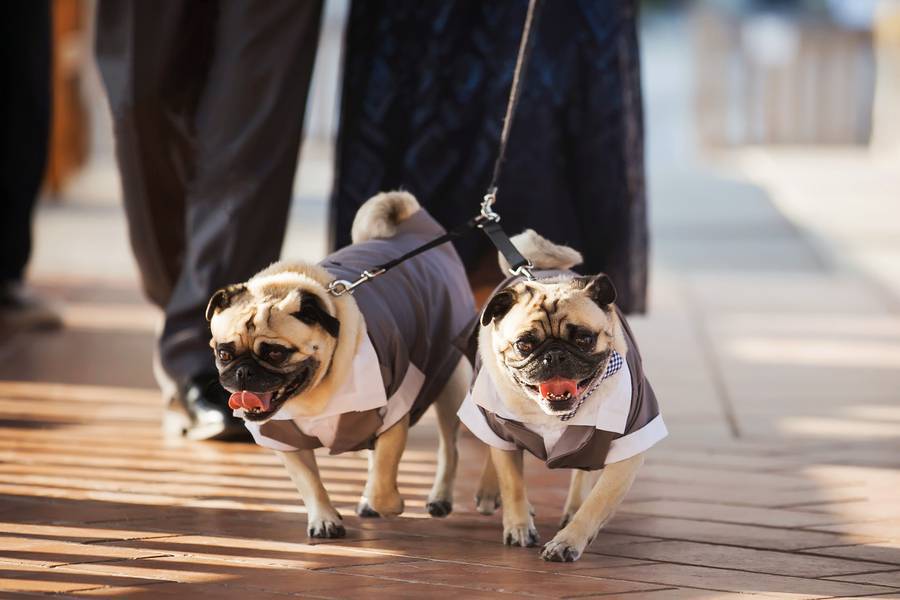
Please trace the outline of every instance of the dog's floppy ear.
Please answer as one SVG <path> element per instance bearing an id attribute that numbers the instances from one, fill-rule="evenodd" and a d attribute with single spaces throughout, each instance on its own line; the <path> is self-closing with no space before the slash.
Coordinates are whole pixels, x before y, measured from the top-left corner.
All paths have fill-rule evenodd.
<path id="1" fill-rule="evenodd" d="M 312 325 L 318 323 L 331 336 L 337 338 L 340 330 L 340 322 L 326 311 L 318 297 L 310 294 L 303 294 L 301 298 L 299 310 L 291 315 L 307 325 Z"/>
<path id="2" fill-rule="evenodd" d="M 585 291 L 593 301 L 605 310 L 609 309 L 609 305 L 615 302 L 617 295 L 615 288 L 610 278 L 605 274 L 600 274 L 593 276 L 579 278 L 585 283 L 584 287 Z"/>
<path id="3" fill-rule="evenodd" d="M 217 310 L 223 310 L 231 305 L 233 298 L 246 290 L 246 285 L 242 284 L 232 284 L 216 291 L 211 298 L 206 309 L 205 316 L 207 321 L 210 321 L 215 314 Z"/>
<path id="4" fill-rule="evenodd" d="M 516 292 L 509 287 L 499 292 L 492 297 L 484 309 L 481 316 L 481 325 L 486 326 L 495 320 L 501 319 L 512 307 L 516 303 L 518 296 Z"/>

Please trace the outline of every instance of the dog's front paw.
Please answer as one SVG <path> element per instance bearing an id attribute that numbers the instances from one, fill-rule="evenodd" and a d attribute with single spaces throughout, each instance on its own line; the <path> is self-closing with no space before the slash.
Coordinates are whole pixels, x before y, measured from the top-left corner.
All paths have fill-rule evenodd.
<path id="1" fill-rule="evenodd" d="M 559 542 L 551 541 L 544 545 L 540 555 L 543 560 L 554 562 L 573 562 L 579 559 L 582 551 L 564 542 Z"/>
<path id="2" fill-rule="evenodd" d="M 570 539 L 561 531 L 550 541 L 544 545 L 540 555 L 543 560 L 555 562 L 573 562 L 579 559 L 586 544 L 580 544 Z"/>
<path id="3" fill-rule="evenodd" d="M 510 525 L 504 525 L 503 540 L 506 545 L 525 547 L 535 547 L 539 542 L 539 535 L 536 529 L 532 523 L 529 522 Z"/>
<path id="4" fill-rule="evenodd" d="M 308 524 L 308 536 L 312 538 L 324 538 L 328 539 L 335 538 L 343 538 L 346 534 L 345 528 L 339 515 L 319 518 L 310 518 Z"/>

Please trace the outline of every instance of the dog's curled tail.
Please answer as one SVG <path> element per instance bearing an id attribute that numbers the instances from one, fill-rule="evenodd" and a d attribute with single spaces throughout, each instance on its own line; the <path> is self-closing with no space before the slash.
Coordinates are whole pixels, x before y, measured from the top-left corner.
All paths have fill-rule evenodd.
<path id="1" fill-rule="evenodd" d="M 351 237 L 353 244 L 373 239 L 385 239 L 395 236 L 397 225 L 419 210 L 420 206 L 415 197 L 407 191 L 398 191 L 380 192 L 368 200 L 360 207 L 355 215 L 351 231 Z"/>
<path id="2" fill-rule="evenodd" d="M 567 246 L 554 244 L 531 229 L 527 229 L 521 233 L 512 237 L 511 240 L 521 254 L 531 262 L 536 269 L 569 269 L 583 262 L 583 257 L 578 251 Z M 498 259 L 500 267 L 504 274 L 509 274 L 510 265 L 502 255 L 498 253 Z"/>

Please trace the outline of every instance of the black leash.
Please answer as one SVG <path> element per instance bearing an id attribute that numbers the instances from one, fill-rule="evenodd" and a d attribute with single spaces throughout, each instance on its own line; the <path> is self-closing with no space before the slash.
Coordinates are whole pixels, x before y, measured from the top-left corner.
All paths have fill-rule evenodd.
<path id="1" fill-rule="evenodd" d="M 506 154 L 508 140 L 519 99 L 524 75 L 533 44 L 532 32 L 539 12 L 540 0 L 529 0 L 529 2 L 512 79 L 511 88 L 501 132 L 497 157 L 494 164 L 491 182 L 481 204 L 480 214 L 442 235 L 406 253 L 401 256 L 362 272 L 355 281 L 341 280 L 332 281 L 327 288 L 331 294 L 337 296 L 353 292 L 356 287 L 387 272 L 392 268 L 420 254 L 445 243 L 461 237 L 476 229 L 481 229 L 510 265 L 509 274 L 523 276 L 530 280 L 534 278 L 530 269 L 534 267 L 518 250 L 499 224 L 500 216 L 493 209 L 497 196 L 499 179 Z"/>

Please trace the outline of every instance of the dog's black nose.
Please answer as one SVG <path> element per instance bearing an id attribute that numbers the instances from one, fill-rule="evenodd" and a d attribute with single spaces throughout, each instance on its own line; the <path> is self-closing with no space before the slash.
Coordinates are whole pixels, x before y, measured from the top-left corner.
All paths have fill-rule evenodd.
<path id="1" fill-rule="evenodd" d="M 237 380 L 242 389 L 245 389 L 245 386 L 248 385 L 254 376 L 252 370 L 249 366 L 244 365 L 237 368 L 235 374 Z"/>
<path id="2" fill-rule="evenodd" d="M 568 361 L 568 356 L 564 351 L 558 350 L 552 350 L 547 352 L 542 356 L 541 360 L 544 365 L 548 367 L 555 366 L 560 366 Z"/>

